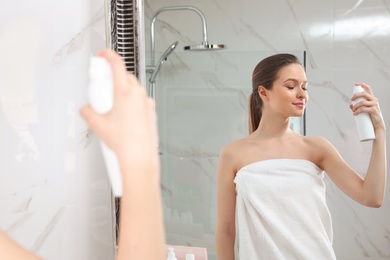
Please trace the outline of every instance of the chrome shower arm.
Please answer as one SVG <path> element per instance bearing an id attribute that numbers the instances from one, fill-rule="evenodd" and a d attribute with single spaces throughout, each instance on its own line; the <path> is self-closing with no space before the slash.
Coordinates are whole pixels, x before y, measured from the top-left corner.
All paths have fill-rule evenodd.
<path id="1" fill-rule="evenodd" d="M 155 60 L 155 23 L 158 15 L 163 12 L 167 11 L 188 10 L 196 12 L 201 18 L 202 22 L 203 40 L 202 44 L 206 45 L 208 44 L 207 33 L 207 29 L 205 16 L 203 14 L 198 8 L 191 6 L 172 6 L 170 7 L 165 7 L 158 10 L 155 14 L 152 19 L 150 31 L 151 47 L 150 45 L 151 51 L 151 60 L 152 66 L 154 66 Z"/>

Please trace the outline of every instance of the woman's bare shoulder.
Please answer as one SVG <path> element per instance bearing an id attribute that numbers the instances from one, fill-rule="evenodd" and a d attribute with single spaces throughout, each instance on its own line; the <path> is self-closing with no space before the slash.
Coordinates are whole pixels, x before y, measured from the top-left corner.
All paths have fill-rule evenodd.
<path id="1" fill-rule="evenodd" d="M 235 174 L 241 163 L 242 158 L 245 153 L 247 149 L 248 139 L 249 138 L 245 137 L 244 138 L 234 141 L 230 143 L 223 147 L 220 153 L 219 158 L 218 167 L 221 171 L 221 172 L 225 177 L 234 178 Z M 230 173 L 232 174 L 227 174 Z"/>
<path id="2" fill-rule="evenodd" d="M 228 154 L 232 154 L 240 153 L 247 145 L 250 141 L 251 140 L 247 137 L 246 137 L 239 139 L 228 144 L 222 148 L 221 153 Z"/>
<path id="3" fill-rule="evenodd" d="M 223 147 L 220 153 L 220 161 L 224 161 L 222 162 L 232 165 L 235 169 L 235 166 L 238 162 L 247 149 L 249 141 L 247 137 L 246 137 L 239 139 L 230 143 Z"/>
<path id="4" fill-rule="evenodd" d="M 311 155 L 315 157 L 318 161 L 319 165 L 326 158 L 330 156 L 332 156 L 338 153 L 336 149 L 330 141 L 329 141 L 325 138 L 321 136 L 305 136 L 304 139 L 308 149 L 309 150 Z"/>
<path id="5" fill-rule="evenodd" d="M 315 147 L 321 148 L 325 148 L 328 146 L 332 146 L 332 144 L 325 138 L 321 136 L 304 136 L 304 141 L 309 145 L 314 148 Z"/>

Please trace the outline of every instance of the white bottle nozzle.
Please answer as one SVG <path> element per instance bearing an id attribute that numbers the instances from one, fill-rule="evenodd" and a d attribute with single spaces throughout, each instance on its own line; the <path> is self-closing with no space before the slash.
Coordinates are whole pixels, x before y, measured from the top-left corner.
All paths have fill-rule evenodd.
<path id="1" fill-rule="evenodd" d="M 361 113 L 357 115 L 356 114 L 355 119 L 356 123 L 360 140 L 361 141 L 367 141 L 375 139 L 375 132 L 372 123 L 371 118 L 369 113 Z M 353 92 L 353 96 L 354 95 L 358 93 L 364 92 L 364 89 L 360 86 L 354 86 Z M 357 103 L 366 100 L 363 98 L 358 98 L 352 102 L 354 106 Z"/>
<path id="2" fill-rule="evenodd" d="M 98 57 L 91 57 L 90 61 L 89 74 L 90 81 L 89 92 L 89 99 L 90 103 L 93 108 L 97 113 L 104 114 L 110 111 L 112 107 L 113 103 L 113 85 L 111 69 L 108 63 L 104 58 Z"/>
<path id="3" fill-rule="evenodd" d="M 109 77 L 112 78 L 111 68 L 110 67 L 108 63 L 104 58 L 100 57 L 92 57 L 90 58 L 89 77 L 92 79 L 105 77 Z"/>

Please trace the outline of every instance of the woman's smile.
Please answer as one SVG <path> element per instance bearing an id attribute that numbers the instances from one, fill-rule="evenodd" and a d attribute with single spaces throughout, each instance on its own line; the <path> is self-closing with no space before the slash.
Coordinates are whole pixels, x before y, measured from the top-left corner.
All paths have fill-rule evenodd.
<path id="1" fill-rule="evenodd" d="M 294 102 L 296 103 L 292 103 L 292 104 L 301 109 L 304 109 L 305 107 L 305 103 L 303 102 Z"/>

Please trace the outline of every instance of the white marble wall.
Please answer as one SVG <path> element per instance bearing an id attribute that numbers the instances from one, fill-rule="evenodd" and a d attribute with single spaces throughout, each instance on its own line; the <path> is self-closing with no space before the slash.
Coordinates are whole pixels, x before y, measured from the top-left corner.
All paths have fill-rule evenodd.
<path id="1" fill-rule="evenodd" d="M 187 11 L 171 12 L 160 15 L 156 25 L 156 60 L 162 52 L 175 41 L 179 40 L 179 46 L 164 65 L 157 80 L 156 87 L 157 108 L 159 115 L 163 172 L 162 178 L 168 243 L 208 247 L 210 259 L 215 259 L 214 231 L 215 223 L 215 171 L 220 147 L 247 132 L 246 109 L 246 98 L 250 90 L 250 73 L 238 65 L 234 73 L 241 72 L 238 77 L 231 73 L 234 66 L 246 59 L 251 63 L 254 57 L 262 58 L 262 53 L 291 52 L 296 53 L 305 50 L 307 54 L 307 71 L 310 99 L 307 109 L 307 134 L 324 136 L 334 144 L 348 163 L 362 174 L 366 171 L 370 144 L 358 142 L 354 120 L 348 106 L 354 82 L 365 82 L 371 85 L 380 102 L 383 115 L 388 127 L 390 123 L 389 103 L 390 95 L 390 0 L 344 0 L 318 1 L 306 0 L 244 1 L 222 0 L 205 1 L 183 0 L 145 0 L 146 45 L 148 50 L 150 19 L 159 8 L 167 6 L 192 5 L 200 9 L 206 16 L 210 43 L 223 43 L 227 45 L 227 50 L 208 54 L 183 52 L 184 45 L 199 44 L 202 39 L 201 23 L 197 14 Z M 327 179 L 328 203 L 332 213 L 334 228 L 334 246 L 338 259 L 390 259 L 390 199 L 387 193 L 383 206 L 379 209 L 366 208 L 349 199 Z M 216 77 L 226 69 L 225 78 L 231 85 Z M 236 62 L 226 59 L 237 54 Z M 220 64 L 207 71 L 209 64 Z"/>
<path id="2" fill-rule="evenodd" d="M 79 107 L 86 103 L 87 73 L 89 57 L 105 46 L 105 38 L 103 0 L 36 1 L 3 1 L 0 10 L 0 228 L 26 247 L 46 259 L 80 260 L 93 259 L 114 259 L 114 233 L 112 223 L 113 216 L 110 189 L 95 137 L 87 134 L 87 127 L 79 116 Z"/>

